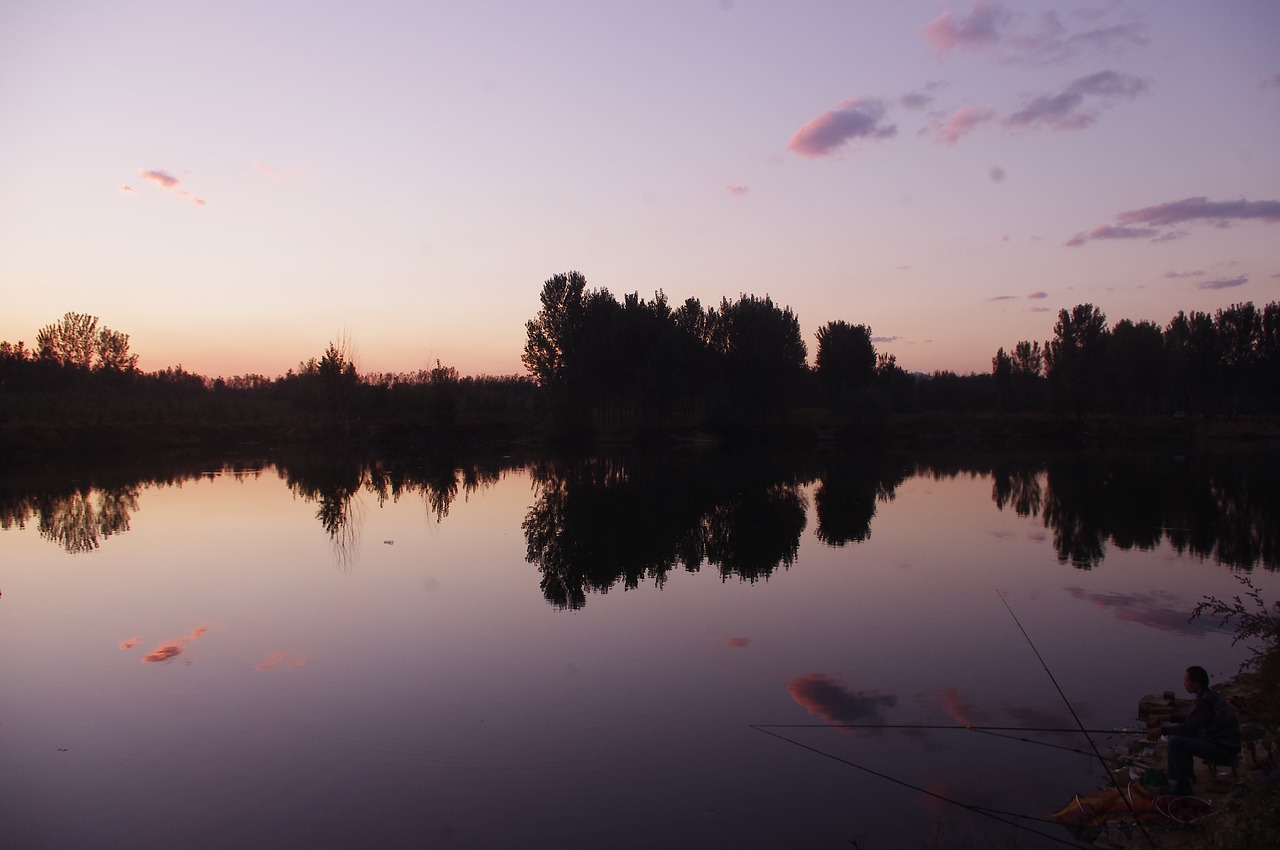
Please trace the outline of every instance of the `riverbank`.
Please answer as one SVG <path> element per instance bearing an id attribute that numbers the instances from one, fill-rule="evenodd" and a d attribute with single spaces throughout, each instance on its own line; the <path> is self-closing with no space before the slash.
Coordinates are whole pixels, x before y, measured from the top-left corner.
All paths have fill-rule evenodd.
<path id="1" fill-rule="evenodd" d="M 1083 844 L 1104 850 L 1247 850 L 1276 845 L 1280 837 L 1280 787 L 1262 788 L 1261 781 L 1277 769 L 1277 735 L 1279 728 L 1274 695 L 1267 693 L 1259 673 L 1243 673 L 1213 686 L 1229 703 L 1239 718 L 1244 745 L 1236 767 L 1207 764 L 1196 758 L 1192 802 L 1172 805 L 1174 816 L 1180 812 L 1190 823 L 1181 822 L 1168 813 L 1173 792 L 1165 783 L 1167 742 L 1150 742 L 1141 734 L 1119 746 L 1119 767 L 1114 768 L 1113 781 L 1097 794 L 1114 796 L 1115 786 L 1127 790 L 1137 810 L 1147 812 L 1140 825 L 1127 808 L 1114 807 L 1123 815 L 1105 821 L 1086 822 L 1073 832 Z M 1151 725 L 1189 712 L 1193 704 L 1191 699 L 1176 699 L 1172 692 L 1144 697 L 1139 702 L 1139 719 Z M 1079 811 L 1075 804 L 1063 808 L 1069 815 Z"/>

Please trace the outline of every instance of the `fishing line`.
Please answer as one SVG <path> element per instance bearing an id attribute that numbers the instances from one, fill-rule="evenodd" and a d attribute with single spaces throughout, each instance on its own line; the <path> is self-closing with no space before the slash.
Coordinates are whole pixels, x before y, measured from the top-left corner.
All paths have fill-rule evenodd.
<path id="1" fill-rule="evenodd" d="M 998 595 L 1049 677 L 1090 746 L 1119 795 L 1133 816 L 1149 845 L 1155 847 L 1156 845 L 1141 819 L 1108 766 L 1089 733 L 1086 729 L 1041 655 L 1031 639 L 1014 613 L 1003 593 L 997 590 Z"/>
<path id="2" fill-rule="evenodd" d="M 1083 846 L 1078 842 L 1067 840 L 1009 819 L 1004 816 L 1015 817 L 1049 823 L 1055 822 L 1032 816 L 999 811 L 959 801 L 918 786 L 792 739 L 772 731 L 767 726 L 751 724 L 751 728 L 806 750 L 826 757 L 869 774 L 941 801 L 967 810 L 973 813 L 987 817 L 1017 829 L 1023 830 L 1057 843 L 1076 848 Z"/>
<path id="3" fill-rule="evenodd" d="M 1079 734 L 1082 730 L 1076 729 L 1039 728 L 945 724 L 818 724 L 761 724 L 764 728 L 833 728 L 901 731 L 905 730 L 916 731 L 971 731 L 1009 740 L 1033 744 L 1062 750 L 1066 752 L 1089 756 L 1097 755 L 1087 751 L 1050 742 L 1004 734 L 1011 731 Z M 1085 730 L 1099 734 L 1126 734 L 1137 730 L 1118 729 L 1120 730 Z M 1104 757 L 1104 761 L 1122 765 L 1130 763 L 1123 759 Z"/>

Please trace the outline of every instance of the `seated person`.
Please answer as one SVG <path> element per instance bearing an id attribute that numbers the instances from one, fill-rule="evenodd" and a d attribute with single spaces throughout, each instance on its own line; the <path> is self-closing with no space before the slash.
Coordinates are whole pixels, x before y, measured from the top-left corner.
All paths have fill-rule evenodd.
<path id="1" fill-rule="evenodd" d="M 1154 726 L 1148 731 L 1148 739 L 1153 741 L 1162 735 L 1168 735 L 1167 773 L 1171 781 L 1175 783 L 1175 793 L 1182 795 L 1190 794 L 1194 775 L 1194 758 L 1199 757 L 1212 763 L 1223 764 L 1234 763 L 1242 748 L 1238 720 L 1224 698 L 1209 687 L 1209 679 L 1206 669 L 1193 665 L 1184 673 L 1184 688 L 1196 698 L 1191 712 L 1183 722 Z"/>

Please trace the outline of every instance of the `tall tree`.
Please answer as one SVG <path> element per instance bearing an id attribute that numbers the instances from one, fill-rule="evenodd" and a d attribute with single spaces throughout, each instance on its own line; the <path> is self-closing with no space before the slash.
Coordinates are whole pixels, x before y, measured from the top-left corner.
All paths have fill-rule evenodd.
<path id="1" fill-rule="evenodd" d="M 527 370 L 540 386 L 555 389 L 564 388 L 573 368 L 577 366 L 576 357 L 582 331 L 586 277 L 579 272 L 572 271 L 555 275 L 544 282 L 540 297 L 541 307 L 536 317 L 526 323 L 527 337 L 524 351 L 521 358 Z"/>
<path id="2" fill-rule="evenodd" d="M 844 390 L 870 386 L 874 379 L 877 365 L 876 352 L 871 339 L 871 329 L 866 324 L 852 325 L 844 321 L 830 321 L 817 331 L 816 371 L 825 391 L 830 394 Z"/>
<path id="3" fill-rule="evenodd" d="M 1092 304 L 1079 304 L 1069 311 L 1061 309 L 1054 329 L 1055 338 L 1049 342 L 1045 350 L 1046 375 L 1061 404 L 1072 408 L 1078 413 L 1083 413 L 1098 393 L 1108 334 L 1105 314 Z"/>
<path id="4" fill-rule="evenodd" d="M 98 317 L 68 311 L 59 321 L 45 326 L 37 332 L 36 343 L 39 357 L 65 366 L 76 366 L 86 369 L 90 368 L 98 351 L 99 340 L 98 329 Z"/>

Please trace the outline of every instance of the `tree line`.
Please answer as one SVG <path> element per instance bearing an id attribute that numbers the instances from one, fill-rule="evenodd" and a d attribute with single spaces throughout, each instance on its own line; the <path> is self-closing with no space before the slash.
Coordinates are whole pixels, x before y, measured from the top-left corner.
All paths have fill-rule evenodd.
<path id="1" fill-rule="evenodd" d="M 1009 353 L 1000 347 L 992 361 L 994 403 L 1002 408 L 1029 410 L 1052 408 L 1079 413 L 1102 411 L 1126 414 L 1183 414 L 1224 415 L 1275 413 L 1280 409 L 1280 302 L 1270 302 L 1260 309 L 1248 301 L 1209 313 L 1180 311 L 1164 327 L 1149 321 L 1121 320 L 1109 328 L 1105 314 L 1090 303 L 1059 311 L 1052 339 L 1044 343 L 1019 341 Z"/>
<path id="2" fill-rule="evenodd" d="M 207 438 L 297 440 L 340 437 L 378 441 L 471 437 L 507 439 L 586 436 L 603 431 L 639 435 L 703 430 L 724 435 L 824 426 L 858 442 L 885 438 L 892 414 L 969 411 L 1085 414 L 1235 416 L 1280 413 L 1280 302 L 1235 304 L 1212 313 L 1180 312 L 1165 325 L 1124 319 L 1111 326 L 1099 308 L 1087 303 L 1059 311 L 1051 339 L 998 348 L 987 373 L 906 373 L 888 353 L 877 352 L 869 325 L 834 319 L 818 328 L 813 366 L 795 312 L 769 297 L 744 294 L 707 307 L 693 297 L 674 307 L 661 289 L 649 300 L 633 292 L 619 300 L 605 288 L 591 289 L 580 272 L 566 272 L 543 282 L 538 313 L 527 322 L 522 359 L 527 375 L 469 377 L 442 363 L 410 373 L 361 373 L 349 338 L 332 341 L 324 351 L 274 379 L 255 374 L 212 379 L 174 367 L 143 373 L 126 335 L 100 324 L 97 317 L 71 312 L 36 332 L 36 348 L 0 341 L 0 427 L 30 436 L 38 429 L 90 427 Z"/>

